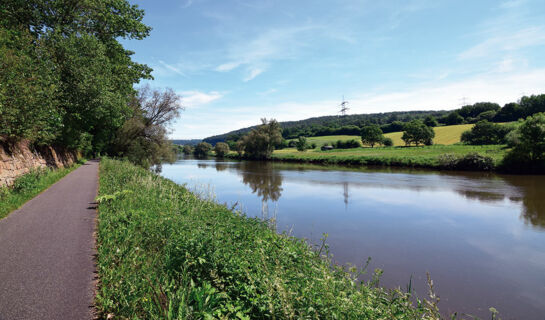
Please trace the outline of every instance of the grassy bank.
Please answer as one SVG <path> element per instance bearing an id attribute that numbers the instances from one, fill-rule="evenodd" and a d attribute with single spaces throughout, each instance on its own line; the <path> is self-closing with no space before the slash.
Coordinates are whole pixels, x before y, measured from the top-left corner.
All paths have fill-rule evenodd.
<path id="1" fill-rule="evenodd" d="M 81 165 L 81 161 L 68 168 L 46 169 L 33 171 L 18 178 L 11 187 L 6 187 L 0 188 L 0 219 L 4 218 L 10 213 L 20 207 L 29 200 L 48 188 L 50 186 Z"/>
<path id="2" fill-rule="evenodd" d="M 376 280 L 357 285 L 354 280 L 358 274 L 334 267 L 326 257 L 327 246 L 312 250 L 305 241 L 275 233 L 264 222 L 237 214 L 225 207 L 198 198 L 183 187 L 129 163 L 103 159 L 100 170 L 98 245 L 98 269 L 100 282 L 96 302 L 100 317 L 105 318 L 110 314 L 117 318 L 144 319 L 427 319 L 440 318 L 434 303 L 423 301 L 413 306 L 409 295 L 400 291 L 387 291 L 377 286 Z"/>
<path id="3" fill-rule="evenodd" d="M 449 166 L 448 160 L 453 159 L 459 159 L 471 154 L 477 154 L 491 158 L 495 167 L 500 163 L 506 153 L 506 149 L 502 146 L 495 145 L 483 146 L 455 145 L 432 145 L 434 146 L 410 147 L 385 147 L 345 149 L 338 149 L 329 151 L 311 150 L 304 152 L 300 152 L 292 148 L 288 149 L 278 150 L 273 153 L 273 160 L 316 163 L 331 164 L 360 165 L 378 165 L 408 167 L 415 167 L 444 169 Z"/>

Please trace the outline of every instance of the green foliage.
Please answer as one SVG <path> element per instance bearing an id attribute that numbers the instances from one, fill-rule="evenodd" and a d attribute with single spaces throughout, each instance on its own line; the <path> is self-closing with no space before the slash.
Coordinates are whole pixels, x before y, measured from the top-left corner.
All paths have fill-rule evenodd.
<path id="1" fill-rule="evenodd" d="M 54 170 L 48 169 L 38 170 L 32 171 L 16 179 L 11 187 L 0 187 L 0 219 L 6 217 L 11 211 L 15 210 L 47 188 L 78 167 L 83 162 L 79 162 L 69 168 L 62 168 Z"/>
<path id="2" fill-rule="evenodd" d="M 361 147 L 361 143 L 358 141 L 354 139 L 350 139 L 352 140 L 348 140 L 342 141 L 344 140 L 338 140 L 338 141 L 334 143 L 334 148 L 339 149 L 346 149 L 357 148 Z"/>
<path id="3" fill-rule="evenodd" d="M 310 148 L 309 147 L 306 137 L 302 136 L 300 136 L 296 142 L 295 145 L 297 150 L 300 151 L 305 151 Z"/>
<path id="4" fill-rule="evenodd" d="M 388 147 L 394 146 L 393 145 L 393 141 L 392 139 L 388 137 L 384 137 L 381 143 L 385 146 Z"/>
<path id="5" fill-rule="evenodd" d="M 196 157 L 206 157 L 208 154 L 212 149 L 212 145 L 206 142 L 201 142 L 195 146 L 193 153 Z"/>
<path id="6" fill-rule="evenodd" d="M 479 145 L 502 144 L 506 143 L 506 136 L 513 128 L 512 126 L 502 125 L 492 123 L 486 120 L 481 120 L 474 125 L 472 129 L 464 132 L 461 137 L 461 141 L 466 144 Z"/>
<path id="7" fill-rule="evenodd" d="M 430 115 L 431 116 L 427 116 L 424 120 L 424 123 L 429 127 L 435 127 L 439 125 L 439 124 L 436 118 Z"/>
<path id="8" fill-rule="evenodd" d="M 242 144 L 245 155 L 246 156 L 253 159 L 266 159 L 270 158 L 276 146 L 282 142 L 282 130 L 276 120 L 272 119 L 269 121 L 266 119 L 261 119 L 262 125 L 254 129 L 242 138 Z"/>
<path id="9" fill-rule="evenodd" d="M 143 78 L 150 78 L 150 69 L 131 60 L 132 52 L 125 50 L 119 41 L 123 38 L 143 39 L 151 29 L 142 23 L 143 11 L 123 0 L 106 1 L 96 0 L 79 1 L 59 0 L 46 1 L 42 0 L 21 1 L 17 0 L 5 0 L 0 3 L 0 69 L 0 135 L 12 139 L 26 138 L 38 144 L 61 144 L 67 147 L 98 153 L 108 151 L 117 131 L 131 115 L 130 100 L 134 95 L 133 85 Z"/>
<path id="10" fill-rule="evenodd" d="M 503 166 L 505 170 L 529 172 L 545 172 L 545 113 L 538 113 L 521 122 L 516 130 L 510 137 L 511 142 L 514 146 L 504 159 Z"/>
<path id="11" fill-rule="evenodd" d="M 202 200 L 181 186 L 128 163 L 102 159 L 99 195 L 111 195 L 122 190 L 133 191 L 130 197 L 119 197 L 100 203 L 97 237 L 97 265 L 100 281 L 96 296 L 96 305 L 100 319 L 112 314 L 116 318 L 145 319 L 440 319 L 435 301 L 421 300 L 401 290 L 387 290 L 378 286 L 378 279 L 382 271 L 377 270 L 369 282 L 358 283 L 359 271 L 334 265 L 324 239 L 323 245 L 313 250 L 307 242 L 284 234 L 280 235 L 268 227 L 267 223 L 253 218 L 248 218 L 212 202 Z"/>
<path id="12" fill-rule="evenodd" d="M 432 140 L 435 136 L 435 132 L 434 132 L 433 128 L 426 126 L 422 121 L 418 120 L 413 120 L 405 125 L 403 134 L 402 139 L 405 143 L 408 146 L 414 143 L 417 147 L 419 144 L 432 145 Z"/>
<path id="13" fill-rule="evenodd" d="M 443 122 L 448 125 L 455 125 L 460 124 L 464 122 L 464 118 L 457 112 L 459 111 L 453 111 L 447 116 L 443 119 Z"/>
<path id="14" fill-rule="evenodd" d="M 190 145 L 184 145 L 182 150 L 183 154 L 188 155 L 192 154 L 194 150 L 192 146 Z"/>
<path id="15" fill-rule="evenodd" d="M 439 158 L 440 167 L 447 169 L 455 170 L 478 171 L 489 171 L 495 168 L 494 160 L 490 157 L 481 155 L 475 152 L 471 152 L 463 156 L 459 156 L 454 154 L 442 154 Z"/>
<path id="16" fill-rule="evenodd" d="M 384 139 L 383 133 L 379 126 L 377 125 L 370 125 L 368 126 L 364 126 L 361 130 L 361 135 L 363 144 L 366 144 L 371 146 L 372 148 L 376 144 L 377 144 L 381 143 Z"/>
<path id="17" fill-rule="evenodd" d="M 214 151 L 217 157 L 222 157 L 229 153 L 230 149 L 228 144 L 222 142 L 218 142 L 214 147 Z"/>

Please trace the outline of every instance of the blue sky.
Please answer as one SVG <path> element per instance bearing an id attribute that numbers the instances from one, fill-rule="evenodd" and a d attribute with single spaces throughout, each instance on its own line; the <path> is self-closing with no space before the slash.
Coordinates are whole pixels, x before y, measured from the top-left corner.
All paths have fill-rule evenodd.
<path id="1" fill-rule="evenodd" d="M 343 96 L 349 101 L 350 113 L 369 113 L 408 110 L 455 109 L 465 102 L 492 101 L 502 104 L 516 100 L 522 95 L 545 93 L 545 0 L 446 1 L 430 0 L 400 1 L 330 0 L 131 0 L 146 12 L 144 22 L 153 28 L 150 36 L 143 41 L 123 40 L 124 45 L 135 52 L 134 59 L 153 68 L 154 79 L 150 84 L 155 87 L 170 87 L 181 95 L 185 110 L 174 126 L 170 136 L 177 139 L 202 138 L 259 123 L 260 117 L 275 118 L 280 121 L 303 119 L 316 116 L 336 114 Z"/>

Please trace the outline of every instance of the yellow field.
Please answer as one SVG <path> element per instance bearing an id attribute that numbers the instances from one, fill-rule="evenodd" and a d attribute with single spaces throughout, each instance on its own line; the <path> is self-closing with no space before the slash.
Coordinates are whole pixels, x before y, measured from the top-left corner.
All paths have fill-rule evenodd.
<path id="1" fill-rule="evenodd" d="M 460 142 L 461 134 L 465 131 L 470 130 L 473 126 L 473 124 L 464 124 L 462 125 L 457 125 L 437 127 L 434 128 L 435 133 L 435 137 L 432 142 L 435 144 L 449 145 L 454 144 Z M 403 132 L 394 132 L 392 133 L 385 134 L 385 137 L 389 137 L 393 140 L 394 146 L 402 146 L 406 144 L 401 139 Z"/>
<path id="2" fill-rule="evenodd" d="M 461 135 L 464 131 L 469 130 L 473 127 L 473 124 L 464 124 L 462 125 L 458 125 L 435 127 L 434 129 L 435 133 L 435 137 L 433 140 L 434 144 L 449 145 L 460 142 Z M 340 140 L 344 141 L 354 139 L 361 141 L 361 136 L 341 135 L 337 135 L 335 136 L 330 136 L 308 137 L 307 139 L 308 143 L 316 143 L 318 149 L 326 143 L 332 144 L 337 141 Z M 403 132 L 394 132 L 383 135 L 392 139 L 395 146 L 403 146 L 406 144 L 401 139 Z M 293 141 L 297 139 L 289 139 Z"/>

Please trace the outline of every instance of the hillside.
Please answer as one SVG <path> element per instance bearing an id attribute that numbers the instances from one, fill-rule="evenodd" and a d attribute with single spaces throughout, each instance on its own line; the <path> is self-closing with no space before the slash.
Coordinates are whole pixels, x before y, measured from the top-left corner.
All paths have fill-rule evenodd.
<path id="1" fill-rule="evenodd" d="M 372 123 L 383 125 L 398 121 L 405 122 L 416 118 L 422 119 L 430 115 L 439 118 L 447 115 L 450 111 L 409 111 L 405 112 L 394 112 L 367 114 L 360 114 L 341 116 L 329 116 L 315 117 L 297 121 L 292 121 L 280 122 L 283 132 L 283 137 L 287 139 L 296 137 L 304 133 L 308 136 L 313 136 L 310 131 L 316 131 L 325 128 L 337 128 L 337 132 L 331 132 L 331 134 L 319 134 L 322 135 L 340 135 L 351 134 L 350 130 L 355 130 L 359 133 L 359 127 Z M 253 126 L 236 130 L 223 134 L 205 138 L 203 141 L 213 144 L 217 142 L 229 140 L 236 140 L 257 126 Z M 341 132 L 344 126 L 347 132 Z M 351 128 L 348 126 L 356 126 L 357 128 Z"/>

